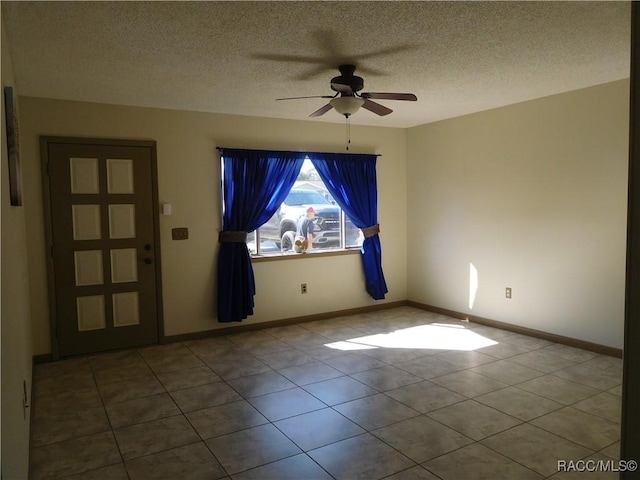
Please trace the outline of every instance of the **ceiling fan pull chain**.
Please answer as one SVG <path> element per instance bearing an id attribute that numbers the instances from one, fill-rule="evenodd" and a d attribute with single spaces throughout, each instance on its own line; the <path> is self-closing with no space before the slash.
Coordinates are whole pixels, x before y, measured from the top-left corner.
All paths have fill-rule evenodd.
<path id="1" fill-rule="evenodd" d="M 347 135 L 346 142 L 346 149 L 348 152 L 349 148 L 349 144 L 351 143 L 350 138 L 350 116 L 346 116 L 346 137 Z"/>

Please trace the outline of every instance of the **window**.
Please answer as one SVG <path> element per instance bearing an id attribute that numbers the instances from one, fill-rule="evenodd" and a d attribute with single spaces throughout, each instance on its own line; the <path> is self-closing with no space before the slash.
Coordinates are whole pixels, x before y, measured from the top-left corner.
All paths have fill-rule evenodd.
<path id="1" fill-rule="evenodd" d="M 300 153 L 288 151 L 245 150 L 221 148 L 223 167 L 221 180 L 222 208 L 222 229 L 219 234 L 218 265 L 218 321 L 223 322 L 240 321 L 253 313 L 256 286 L 250 254 L 246 242 L 246 232 L 261 227 L 267 219 L 287 207 L 287 197 L 296 182 L 305 160 Z M 377 218 L 377 206 L 376 155 L 370 154 L 311 153 L 307 156 L 330 183 L 330 190 L 356 221 L 350 228 L 343 213 L 338 209 L 340 246 L 358 245 L 362 240 L 361 256 L 366 290 L 374 300 L 384 299 L 388 290 L 382 269 L 381 248 Z M 263 243 L 258 230 L 252 237 L 256 253 L 261 253 L 260 247 Z M 359 226 L 366 234 L 366 238 L 361 237 L 353 225 Z M 330 202 L 323 206 L 337 208 L 331 198 L 324 197 Z M 322 187 L 314 189 L 322 193 Z M 310 170 L 307 162 L 306 174 Z M 279 244 L 282 250 L 282 237 Z"/>
<path id="2" fill-rule="evenodd" d="M 308 209 L 312 208 L 314 212 L 312 251 L 328 251 L 332 249 L 358 248 L 362 245 L 363 237 L 361 231 L 352 223 L 333 199 L 324 185 L 311 161 L 307 158 L 295 183 L 285 200 L 280 206 L 275 214 L 263 225 L 255 231 L 250 233 L 247 238 L 247 245 L 252 255 L 267 255 L 293 252 L 293 244 L 300 219 L 306 217 Z"/>

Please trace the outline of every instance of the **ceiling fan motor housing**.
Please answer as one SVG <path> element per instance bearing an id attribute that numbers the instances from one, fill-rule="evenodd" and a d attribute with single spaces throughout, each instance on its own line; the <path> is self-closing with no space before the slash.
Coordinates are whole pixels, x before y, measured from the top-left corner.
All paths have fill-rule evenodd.
<path id="1" fill-rule="evenodd" d="M 354 75 L 355 69 L 355 65 L 341 65 L 339 68 L 341 75 L 331 79 L 331 88 L 335 91 L 339 92 L 343 94 L 348 93 L 354 93 L 363 89 L 364 85 L 364 81 L 361 77 Z M 351 92 L 347 92 L 339 88 L 340 84 L 351 88 Z"/>

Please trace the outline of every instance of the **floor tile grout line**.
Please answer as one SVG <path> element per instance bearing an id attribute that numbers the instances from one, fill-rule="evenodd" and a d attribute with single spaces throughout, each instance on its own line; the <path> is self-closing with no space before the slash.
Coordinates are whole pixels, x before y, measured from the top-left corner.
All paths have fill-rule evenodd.
<path id="1" fill-rule="evenodd" d="M 116 465 L 122 465 L 126 475 L 127 475 L 128 480 L 130 478 L 127 471 L 123 461 L 119 461 L 121 462 L 116 462 L 111 464 L 102 466 L 95 468 L 91 468 L 91 469 L 80 472 L 73 473 L 72 476 L 86 474 L 92 473 L 105 468 L 112 467 Z M 62 478 L 68 478 L 68 476 L 66 476 Z"/>
<path id="2" fill-rule="evenodd" d="M 491 435 L 477 442 L 478 443 L 500 455 L 504 456 L 526 468 L 544 476 L 544 478 L 551 477 L 559 472 L 555 472 L 550 475 L 546 476 L 543 474 L 524 464 L 517 459 L 509 456 L 507 453 L 504 453 L 490 446 L 482 442 L 484 442 L 492 437 L 505 433 L 509 430 L 517 428 L 522 425 L 516 425 L 506 430 Z M 563 440 L 568 441 L 573 444 L 590 451 L 591 452 L 580 459 L 586 458 L 598 452 L 591 449 L 578 444 L 570 440 L 564 438 L 552 432 L 549 432 L 543 429 L 540 429 Z M 526 423 L 530 426 L 536 428 L 540 428 L 535 425 L 530 425 L 527 421 Z"/>
<path id="3" fill-rule="evenodd" d="M 585 400 L 607 392 L 607 390 L 601 390 L 591 395 L 591 394 L 586 397 L 580 399 L 568 404 L 547 396 L 533 392 L 532 392 L 519 386 L 529 381 L 525 381 L 518 384 L 510 385 L 513 387 L 517 388 L 523 392 L 533 394 L 548 400 L 550 400 L 560 404 L 564 407 L 571 406 L 577 403 L 581 402 Z M 577 383 L 579 384 L 578 385 L 587 387 L 594 388 L 587 385 Z M 566 381 L 566 378 L 561 380 Z M 578 382 L 571 382 L 576 383 Z"/>
<path id="4" fill-rule="evenodd" d="M 333 478 L 335 478 L 319 464 L 315 460 L 314 458 L 309 455 L 309 452 L 337 443 L 341 441 L 361 435 L 362 434 L 354 435 L 350 436 L 318 447 L 311 449 L 306 450 L 301 446 L 297 443 L 296 443 L 294 439 L 290 437 L 282 430 L 275 424 L 278 422 L 270 422 L 272 425 L 290 441 L 300 449 L 302 454 L 306 455 L 309 458 L 321 468 L 330 476 Z M 303 415 L 314 412 L 314 411 L 310 412 L 307 412 L 303 414 L 297 415 L 298 416 Z M 296 418 L 295 416 L 285 418 L 287 419 L 292 418 Z M 341 412 L 335 412 L 339 414 Z M 275 462 L 269 462 L 274 464 Z M 346 420 L 352 421 L 349 419 Z M 330 408 L 332 407 L 327 407 Z M 319 410 L 314 410 L 317 411 Z M 298 455 L 300 454 L 295 454 Z M 296 455 L 291 455 L 294 456 Z M 289 458 L 291 457 L 286 457 Z M 275 460 L 278 461 L 280 460 Z M 257 468 L 259 467 L 254 467 Z"/>
<path id="5" fill-rule="evenodd" d="M 266 466 L 300 455 L 304 455 L 317 465 L 320 468 L 328 474 L 331 478 L 335 480 L 335 478 L 320 465 L 306 452 L 302 450 L 301 452 L 294 454 L 275 460 L 244 470 L 237 472 L 232 475 L 228 475 L 232 478 L 235 475 L 243 474 L 252 470 L 256 470 L 265 466 Z"/>
<path id="6" fill-rule="evenodd" d="M 301 446 L 292 438 L 287 435 L 286 432 L 279 428 L 276 423 L 284 420 L 288 420 L 293 418 L 311 413 L 317 412 L 326 409 L 321 409 L 308 412 L 294 416 L 285 418 L 277 421 L 278 422 L 271 422 L 273 426 L 277 429 L 305 453 L 334 444 L 347 439 L 362 435 L 362 433 L 355 434 L 323 445 L 306 450 Z M 339 412 L 335 410 L 330 407 L 326 407 L 351 422 L 355 425 L 361 428 L 366 432 L 368 431 L 363 427 L 352 420 L 346 417 Z"/>
<path id="7" fill-rule="evenodd" d="M 544 475 L 538 472 L 529 466 L 516 459 L 509 456 L 508 455 L 482 443 L 485 440 L 492 437 L 492 436 L 501 434 L 512 428 L 518 427 L 520 425 L 516 425 L 504 431 L 498 432 L 479 441 L 475 441 L 471 444 L 462 446 L 455 450 L 460 450 L 465 448 L 471 445 L 478 444 L 511 461 L 530 471 L 542 476 L 546 478 Z M 420 464 L 422 466 L 428 470 L 428 468 L 424 464 L 432 461 L 440 457 L 448 455 L 453 452 L 447 452 Z M 431 473 L 435 473 L 430 471 Z"/>
<path id="8" fill-rule="evenodd" d="M 599 452 L 603 448 L 607 447 L 603 447 L 595 450 L 592 447 L 579 443 L 575 440 L 573 440 L 564 436 L 560 433 L 556 432 L 550 430 L 544 426 L 540 425 L 535 425 L 529 422 L 526 422 L 534 427 L 538 428 L 556 436 L 562 438 L 567 441 L 571 442 L 584 448 L 586 448 L 595 452 Z M 562 409 L 556 410 L 556 412 L 563 409 L 568 408 L 573 408 L 570 406 L 566 406 Z"/>
<path id="9" fill-rule="evenodd" d="M 389 447 L 393 449 L 399 453 L 407 458 L 416 465 L 421 466 L 421 464 L 426 462 L 419 462 L 414 460 L 404 453 L 397 448 L 390 444 L 386 441 L 375 434 L 374 431 L 394 425 L 395 424 L 390 424 L 377 428 L 372 431 L 367 430 L 367 434 L 368 433 Z M 471 438 L 472 442 L 459 448 L 464 448 L 464 446 L 470 445 L 474 442 Z M 469 438 L 468 436 L 464 438 Z M 451 453 L 450 451 L 446 453 Z M 395 422 L 398 423 L 400 422 Z M 412 468 L 414 467 L 409 467 Z"/>
<path id="10" fill-rule="evenodd" d="M 596 453 L 600 453 L 601 451 L 611 447 L 615 445 L 615 444 L 620 442 L 620 440 L 617 440 L 613 442 L 605 447 L 604 447 L 596 452 Z"/>
<path id="11" fill-rule="evenodd" d="M 91 363 L 88 359 L 87 362 L 91 371 L 96 390 L 102 406 L 104 414 L 107 420 L 108 425 L 110 429 L 109 431 L 112 437 L 123 465 L 124 467 L 124 456 L 119 442 L 115 434 L 115 432 L 105 404 L 103 396 L 98 384 L 97 380 L 95 376 L 95 371 L 93 367 L 92 368 Z M 128 477 L 128 471 L 127 474 Z"/>
<path id="12" fill-rule="evenodd" d="M 472 401 L 480 405 L 491 409 L 503 415 L 505 415 L 519 422 L 519 423 L 506 428 L 490 435 L 494 435 L 500 433 L 528 422 L 520 419 L 509 414 L 501 411 L 491 406 L 483 404 L 482 402 L 479 402 L 473 398 L 469 398 L 464 401 Z M 452 426 L 445 424 L 430 416 L 429 414 L 441 410 L 448 408 L 450 406 L 446 406 L 424 414 L 424 415 L 433 420 L 444 425 L 462 435 L 464 435 L 471 439 L 475 442 L 479 442 L 481 440 L 476 440 L 461 432 L 457 430 Z M 464 402 L 458 402 L 459 404 Z"/>
<path id="13" fill-rule="evenodd" d="M 456 392 L 449 390 L 449 391 L 465 398 L 455 401 L 446 405 L 430 410 L 427 412 L 422 412 L 417 410 L 410 405 L 387 394 L 387 392 L 400 389 L 405 387 L 400 387 L 398 388 L 383 392 L 379 392 L 384 394 L 390 398 L 404 405 L 417 411 L 422 415 L 426 415 L 428 413 L 444 408 L 461 403 L 465 401 L 470 400 L 470 398 L 466 396 Z M 446 390 L 446 387 L 442 387 L 436 384 L 432 384 Z M 421 381 L 417 383 L 422 383 Z M 409 386 L 414 384 L 404 386 Z"/>
<path id="14" fill-rule="evenodd" d="M 593 385 L 589 385 L 585 383 L 574 380 L 569 379 L 558 376 L 557 373 L 562 371 L 566 369 L 562 369 L 549 373 L 549 375 L 552 375 L 560 379 L 565 382 L 575 383 L 581 385 L 594 389 L 599 390 L 602 392 L 606 392 L 612 388 L 622 385 L 622 378 L 620 378 L 620 383 L 612 387 L 603 389 L 600 387 L 594 387 Z M 566 367 L 569 368 L 571 367 Z"/>
<path id="15" fill-rule="evenodd" d="M 513 417 L 519 419 L 524 423 L 528 423 L 536 419 L 540 418 L 549 414 L 561 410 L 567 406 L 556 401 L 560 406 L 539 415 L 526 420 L 520 419 L 517 417 Z M 522 392 L 537 396 L 541 398 L 546 399 L 545 397 L 541 397 L 534 393 L 523 390 L 521 390 Z M 478 402 L 486 406 L 490 407 L 492 406 L 485 404 L 479 400 L 475 400 Z M 502 413 L 509 415 L 507 412 L 503 412 L 495 407 L 491 407 L 500 411 Z M 509 388 L 511 387 L 506 387 Z M 492 393 L 494 392 L 489 392 Z"/>
<path id="16" fill-rule="evenodd" d="M 218 457 L 217 457 L 215 453 L 207 442 L 207 441 L 201 438 L 199 434 L 198 435 L 200 438 L 200 442 L 202 442 L 213 457 L 223 470 L 227 476 L 227 477 L 231 478 L 231 475 Z M 197 431 L 193 425 L 192 426 L 192 427 L 197 434 Z"/>
<path id="17" fill-rule="evenodd" d="M 126 467 L 128 463 L 144 458 L 151 457 L 155 455 L 170 451 L 179 448 L 186 447 L 191 445 L 195 445 L 201 443 L 205 443 L 202 439 L 195 441 L 180 445 L 162 449 L 148 453 L 123 460 L 123 463 L 125 467 L 125 470 L 129 471 Z"/>

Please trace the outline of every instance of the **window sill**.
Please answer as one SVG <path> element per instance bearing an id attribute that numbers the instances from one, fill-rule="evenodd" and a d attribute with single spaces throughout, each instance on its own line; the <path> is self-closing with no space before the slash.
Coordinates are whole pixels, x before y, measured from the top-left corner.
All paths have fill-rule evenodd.
<path id="1" fill-rule="evenodd" d="M 272 261 L 291 260 L 305 258 L 310 258 L 325 257 L 347 255 L 360 254 L 362 249 L 358 248 L 340 249 L 329 250 L 325 251 L 319 250 L 311 251 L 303 254 L 301 253 L 282 253 L 262 255 L 251 255 L 252 263 L 259 263 Z"/>

